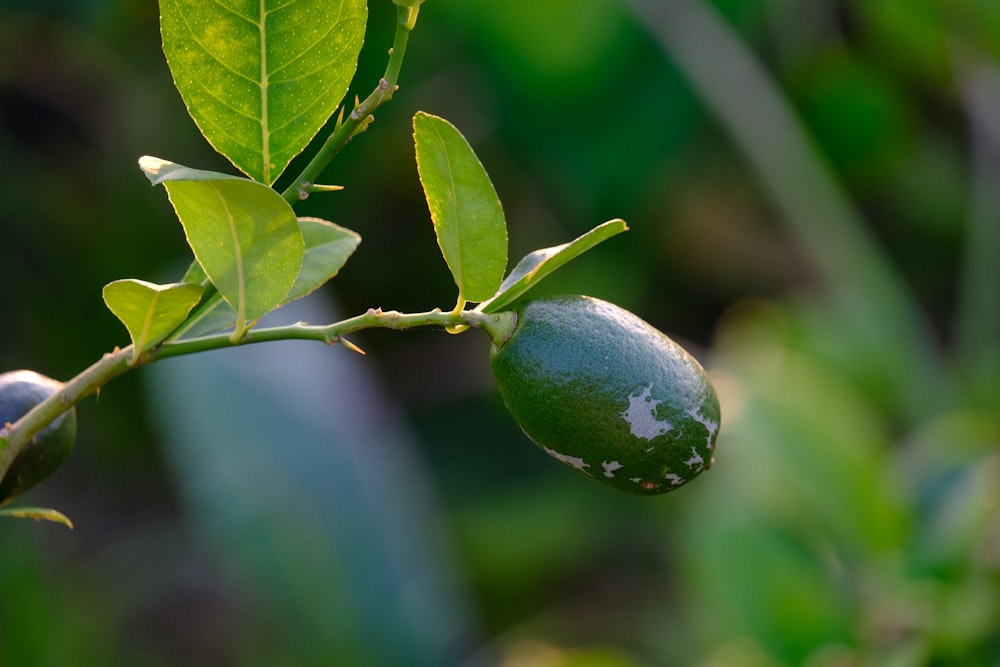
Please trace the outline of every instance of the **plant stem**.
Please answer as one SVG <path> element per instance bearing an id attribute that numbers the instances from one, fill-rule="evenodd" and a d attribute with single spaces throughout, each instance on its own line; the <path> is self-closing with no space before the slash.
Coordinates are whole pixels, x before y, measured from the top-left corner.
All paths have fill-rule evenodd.
<path id="1" fill-rule="evenodd" d="M 397 84 L 408 39 L 414 23 L 410 19 L 411 9 L 404 6 L 397 6 L 397 21 L 393 45 L 389 52 L 389 60 L 384 74 L 375 88 L 364 101 L 360 102 L 343 122 L 338 125 L 296 179 L 281 195 L 291 204 L 306 199 L 309 195 L 312 185 L 332 159 L 352 138 L 366 129 L 373 119 L 372 113 L 384 103 L 390 100 L 398 88 Z"/>
<path id="2" fill-rule="evenodd" d="M 132 346 L 117 348 L 65 383 L 60 390 L 36 406 L 10 427 L 0 432 L 0 480 L 4 477 L 11 463 L 33 437 L 61 414 L 69 410 L 83 399 L 96 392 L 109 381 L 129 370 L 164 359 L 228 347 L 280 340 L 314 340 L 330 345 L 338 343 L 347 334 L 370 328 L 385 328 L 399 330 L 428 326 L 447 328 L 461 325 L 482 328 L 496 341 L 501 340 L 512 330 L 516 316 L 513 312 L 490 314 L 469 310 L 458 312 L 444 312 L 437 308 L 430 311 L 415 313 L 369 309 L 366 313 L 328 325 L 310 325 L 300 322 L 295 324 L 250 330 L 235 344 L 229 333 L 225 333 L 165 343 L 142 354 L 133 365 L 129 364 Z"/>

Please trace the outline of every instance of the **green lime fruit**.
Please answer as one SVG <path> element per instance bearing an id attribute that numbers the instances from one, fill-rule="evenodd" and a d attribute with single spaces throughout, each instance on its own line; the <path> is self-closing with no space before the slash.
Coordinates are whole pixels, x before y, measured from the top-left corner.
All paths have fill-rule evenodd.
<path id="1" fill-rule="evenodd" d="M 690 354 L 663 333 L 630 312 L 608 302 L 585 296 L 558 296 L 529 301 L 517 309 L 517 322 L 509 338 L 492 346 L 491 363 L 505 405 L 529 438 L 549 455 L 592 478 L 632 494 L 654 495 L 677 489 L 711 466 L 720 422 L 720 406 L 716 392 L 702 367 Z"/>
<path id="2" fill-rule="evenodd" d="M 33 487 L 48 477 L 66 461 L 74 446 L 77 426 L 75 409 L 70 409 L 59 416 L 36 435 L 17 455 L 0 483 L 0 505 Z M 63 383 L 31 371 L 21 370 L 0 374 L 0 429 L 4 429 L 61 388 Z"/>

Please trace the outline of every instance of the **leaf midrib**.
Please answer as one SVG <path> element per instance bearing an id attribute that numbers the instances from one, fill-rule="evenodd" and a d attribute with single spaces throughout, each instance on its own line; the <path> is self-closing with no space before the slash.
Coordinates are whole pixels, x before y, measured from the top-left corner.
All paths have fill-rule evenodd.
<path id="1" fill-rule="evenodd" d="M 458 284 L 460 295 L 464 292 L 464 263 L 462 255 L 462 245 L 461 236 L 457 231 L 459 223 L 459 209 L 458 196 L 454 170 L 447 142 L 440 129 L 436 124 L 430 125 L 442 147 L 442 151 L 447 167 L 448 187 L 448 204 L 451 211 L 450 222 L 455 226 L 456 230 L 454 241 L 455 255 L 454 260 L 459 266 L 453 267 Z"/>
<path id="2" fill-rule="evenodd" d="M 246 318 L 246 305 L 245 274 L 244 259 L 239 234 L 234 216 L 230 209 L 226 198 L 214 182 L 211 186 L 218 197 L 223 208 L 228 223 L 234 250 L 233 256 L 236 270 L 238 302 L 236 306 L 237 316 L 237 329 L 241 326 Z"/>
<path id="3" fill-rule="evenodd" d="M 262 173 L 264 182 L 270 184 L 270 170 L 268 112 L 268 88 L 269 84 L 267 66 L 267 45 L 266 28 L 267 12 L 265 6 L 266 0 L 259 0 L 259 8 L 260 58 L 261 119 L 260 117 L 262 144 L 261 148 L 262 156 Z"/>

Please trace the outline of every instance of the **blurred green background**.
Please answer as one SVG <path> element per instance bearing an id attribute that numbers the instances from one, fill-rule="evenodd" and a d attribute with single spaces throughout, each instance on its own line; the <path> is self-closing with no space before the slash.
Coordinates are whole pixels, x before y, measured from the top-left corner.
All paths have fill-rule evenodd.
<path id="1" fill-rule="evenodd" d="M 276 665 L 572 667 L 997 666 L 1000 659 L 1000 4 L 993 0 L 511 0 L 500 3 L 429 0 L 411 40 L 398 95 L 325 173 L 346 191 L 312 199 L 301 208 L 359 231 L 365 242 L 336 280 L 286 317 L 328 321 L 376 306 L 412 311 L 453 304 L 454 288 L 436 247 L 413 161 L 410 116 L 418 109 L 445 116 L 465 132 L 493 178 L 510 221 L 511 263 L 533 249 L 565 242 L 604 220 L 622 216 L 632 229 L 549 278 L 539 291 L 588 293 L 627 307 L 690 347 L 717 380 L 724 416 L 715 468 L 679 493 L 652 499 L 626 497 L 569 472 L 534 448 L 507 415 L 489 376 L 485 335 L 374 331 L 356 337 L 367 357 L 307 343 L 284 343 L 177 359 L 124 376 L 81 405 L 78 451 L 55 477 L 19 501 L 68 512 L 77 530 L 11 519 L 0 523 L 0 665 Z M 28 368 L 67 379 L 128 337 L 100 301 L 101 286 L 119 277 L 174 280 L 189 259 L 182 234 L 162 191 L 151 189 L 134 162 L 144 153 L 207 169 L 232 170 L 201 139 L 175 92 L 159 48 L 156 4 L 147 0 L 0 0 L 0 369 Z M 365 96 L 383 70 L 395 12 L 389 0 L 375 0 L 354 93 Z"/>

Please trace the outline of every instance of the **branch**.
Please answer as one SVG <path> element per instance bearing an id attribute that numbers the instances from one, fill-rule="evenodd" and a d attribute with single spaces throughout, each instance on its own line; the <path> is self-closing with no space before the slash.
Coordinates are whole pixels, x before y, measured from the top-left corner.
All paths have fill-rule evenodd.
<path id="1" fill-rule="evenodd" d="M 416 8 L 398 5 L 396 29 L 393 45 L 389 52 L 389 59 L 385 73 L 372 93 L 363 101 L 357 104 L 346 120 L 340 122 L 315 155 L 295 180 L 281 195 L 291 204 L 306 199 L 314 189 L 325 187 L 313 185 L 315 181 L 336 154 L 355 136 L 363 132 L 374 119 L 373 114 L 376 109 L 391 99 L 398 88 L 397 84 L 408 39 L 416 21 Z"/>
<path id="2" fill-rule="evenodd" d="M 133 365 L 129 364 L 132 347 L 116 349 L 64 384 L 61 389 L 36 406 L 15 423 L 0 432 L 0 480 L 4 477 L 11 463 L 32 438 L 60 415 L 116 377 L 131 369 L 164 359 L 234 346 L 229 332 L 187 340 L 165 343 L 144 353 Z M 398 330 L 429 326 L 451 329 L 460 326 L 482 328 L 496 343 L 504 340 L 512 331 L 516 321 L 516 314 L 512 312 L 489 314 L 471 310 L 456 313 L 434 310 L 410 314 L 371 308 L 366 313 L 328 325 L 308 325 L 303 323 L 250 330 L 236 345 L 245 345 L 280 340 L 316 340 L 328 345 L 339 343 L 354 347 L 342 339 L 345 335 L 370 328 L 384 328 Z"/>

